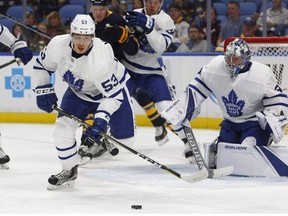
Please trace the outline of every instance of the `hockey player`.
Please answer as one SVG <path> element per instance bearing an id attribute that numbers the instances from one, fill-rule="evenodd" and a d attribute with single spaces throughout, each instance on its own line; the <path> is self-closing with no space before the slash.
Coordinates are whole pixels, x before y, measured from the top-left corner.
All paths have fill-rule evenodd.
<path id="1" fill-rule="evenodd" d="M 195 78 L 188 86 L 185 91 L 177 101 L 167 108 L 161 113 L 166 119 L 174 125 L 178 125 L 188 118 L 201 103 L 213 93 L 217 99 L 224 118 L 222 122 L 218 142 L 206 146 L 206 151 L 207 155 L 205 158 L 209 166 L 219 168 L 227 166 L 234 165 L 234 169 L 233 174 L 240 175 L 259 176 L 273 176 L 275 171 L 280 170 L 288 175 L 287 150 L 278 150 L 274 154 L 275 147 L 267 147 L 271 142 L 271 136 L 273 133 L 273 138 L 275 143 L 279 142 L 284 134 L 284 127 L 288 123 L 284 113 L 287 113 L 288 102 L 287 95 L 283 93 L 275 78 L 273 73 L 269 67 L 265 65 L 251 60 L 251 53 L 247 43 L 242 39 L 237 38 L 228 45 L 224 56 L 215 57 L 209 64 L 203 67 Z M 217 152 L 217 161 L 211 153 Z M 276 156 L 281 151 L 282 156 Z"/>
<path id="2" fill-rule="evenodd" d="M 87 130 L 86 134 L 97 142 L 101 142 L 101 138 L 100 131 L 106 132 L 109 124 L 112 136 L 129 146 L 134 143 L 134 117 L 130 102 L 128 89 L 126 91 L 126 82 L 129 78 L 129 74 L 125 70 L 124 66 L 114 57 L 113 51 L 110 45 L 95 37 L 95 26 L 93 21 L 89 15 L 77 14 L 71 24 L 71 35 L 67 34 L 54 37 L 43 51 L 39 54 L 34 67 L 33 75 L 35 90 L 37 97 L 37 104 L 39 108 L 49 113 L 53 111 L 53 105 L 57 105 L 57 98 L 52 85 L 49 80 L 51 74 L 57 70 L 62 78 L 69 86 L 62 99 L 61 108 L 68 113 L 84 120 L 88 113 L 94 113 L 94 119 L 92 129 Z M 72 186 L 74 181 L 77 177 L 77 169 L 80 161 L 80 157 L 77 153 L 77 146 L 75 138 L 75 133 L 79 123 L 59 114 L 55 124 L 54 138 L 58 155 L 63 169 L 60 173 L 51 176 L 48 180 L 49 184 L 47 189 L 54 189 Z"/>
<path id="3" fill-rule="evenodd" d="M 138 39 L 129 31 L 125 21 L 123 17 L 118 14 L 111 12 L 108 7 L 110 1 L 106 0 L 90 0 L 90 15 L 95 22 L 96 27 L 95 36 L 98 37 L 104 41 L 109 42 L 113 49 L 116 58 L 121 62 L 125 51 L 126 55 L 133 55 L 137 54 L 139 47 Z M 139 89 L 132 95 L 136 95 L 135 98 L 138 103 L 142 106 L 151 122 L 156 128 L 156 134 L 155 139 L 158 144 L 162 145 L 168 141 L 167 132 L 164 125 L 165 121 L 160 115 L 154 105 L 153 98 L 146 92 L 140 89 Z M 79 153 L 82 157 L 97 157 L 101 155 L 108 150 L 104 147 L 107 145 L 99 145 L 96 143 L 91 144 L 89 139 L 86 139 L 85 130 L 82 137 L 82 144 Z M 89 115 L 86 122 L 91 123 Z"/>
<path id="4" fill-rule="evenodd" d="M 25 65 L 32 59 L 33 55 L 32 51 L 27 47 L 27 43 L 24 41 L 17 40 L 9 30 L 4 26 L 0 24 L 0 42 L 7 46 L 8 47 L 10 47 L 11 51 L 13 54 L 15 58 L 20 58 L 24 65 Z M 0 139 L 0 168 L 5 168 L 5 169 L 9 168 L 8 163 L 10 160 L 9 156 L 5 154 L 2 148 L 1 141 Z"/>
<path id="5" fill-rule="evenodd" d="M 110 11 L 108 6 L 110 2 L 109 0 L 90 0 L 90 12 L 89 14 L 95 23 L 95 36 L 106 42 L 110 43 L 112 47 L 115 56 L 120 62 L 124 52 L 128 53 L 129 55 L 133 55 L 137 53 L 139 45 L 137 39 L 133 35 L 129 34 L 128 28 L 124 19 L 118 14 L 114 13 Z M 99 144 L 94 142 L 86 137 L 85 129 L 83 129 L 82 141 L 79 153 L 85 162 L 82 162 L 82 164 L 86 163 L 94 157 L 98 157 L 107 151 L 108 140 L 103 140 L 103 143 Z M 89 114 L 85 121 L 90 124 L 94 122 L 90 121 L 94 119 Z"/>
<path id="6" fill-rule="evenodd" d="M 162 0 L 144 0 L 144 8 L 132 11 L 128 11 L 128 15 L 125 16 L 128 26 L 133 28 L 135 32 L 134 34 L 138 39 L 140 43 L 140 48 L 137 54 L 132 56 L 125 54 L 122 62 L 127 69 L 131 77 L 129 84 L 130 94 L 136 98 L 139 96 L 138 92 L 148 92 L 155 103 L 157 110 L 163 110 L 166 106 L 167 102 L 172 101 L 172 99 L 167 84 L 162 71 L 158 62 L 158 59 L 169 46 L 172 40 L 175 27 L 174 23 L 170 16 L 161 9 L 163 3 Z M 165 128 L 165 120 L 163 119 L 158 126 L 156 136 L 165 137 L 167 136 L 167 132 Z M 186 143 L 185 135 L 181 127 L 174 130 L 182 140 Z M 185 144 L 185 149 L 184 153 L 186 158 L 192 159 L 192 152 L 188 145 Z"/>

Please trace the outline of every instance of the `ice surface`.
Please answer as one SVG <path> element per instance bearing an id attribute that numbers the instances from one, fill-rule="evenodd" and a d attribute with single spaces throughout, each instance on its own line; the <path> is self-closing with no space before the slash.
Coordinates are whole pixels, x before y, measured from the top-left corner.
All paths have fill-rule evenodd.
<path id="1" fill-rule="evenodd" d="M 209 179 L 194 183 L 187 183 L 181 180 L 124 149 L 119 147 L 120 153 L 114 157 L 107 154 L 80 168 L 78 178 L 73 189 L 67 189 L 59 191 L 50 191 L 46 189 L 48 176 L 58 173 L 61 169 L 53 142 L 52 132 L 55 126 L 47 124 L 0 124 L 0 130 L 2 134 L 2 143 L 4 151 L 11 157 L 10 170 L 0 170 L 0 214 L 30 214 L 34 213 L 43 214 L 156 214 L 193 214 L 250 213 L 254 214 L 259 213 L 288 213 L 288 178 L 270 178 L 224 177 L 216 179 Z M 190 174 L 198 171 L 196 165 L 190 165 L 183 155 L 184 145 L 175 135 L 169 132 L 170 141 L 162 147 L 158 147 L 154 140 L 154 129 L 150 127 L 138 127 L 134 149 L 162 164 L 167 166 L 182 174 Z M 213 141 L 217 136 L 219 131 L 194 129 L 195 135 L 200 143 Z M 130 205 L 142 205 L 142 210 L 132 209 Z M 81 131 L 77 130 L 77 138 L 79 139 Z"/>

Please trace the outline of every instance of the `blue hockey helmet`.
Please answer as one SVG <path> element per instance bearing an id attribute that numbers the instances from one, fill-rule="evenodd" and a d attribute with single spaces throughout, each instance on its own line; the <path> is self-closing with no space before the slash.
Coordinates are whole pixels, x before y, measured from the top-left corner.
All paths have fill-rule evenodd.
<path id="1" fill-rule="evenodd" d="M 251 59 L 251 52 L 246 41 L 240 38 L 236 38 L 236 39 L 229 43 L 224 54 L 225 61 L 229 69 L 232 78 L 236 77 L 244 68 L 247 64 L 248 65 Z"/>

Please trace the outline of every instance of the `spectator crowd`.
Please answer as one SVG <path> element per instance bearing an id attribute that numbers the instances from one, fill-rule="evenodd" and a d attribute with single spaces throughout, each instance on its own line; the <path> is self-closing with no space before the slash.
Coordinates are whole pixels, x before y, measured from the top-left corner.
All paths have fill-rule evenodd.
<path id="1" fill-rule="evenodd" d="M 170 0 L 167 4 L 167 0 L 163 0 L 162 9 L 171 16 L 175 24 L 174 40 L 166 52 L 205 52 L 222 51 L 225 39 L 229 37 L 262 37 L 263 33 L 263 16 L 262 1 L 250 0 L 233 1 L 216 0 L 212 1 L 211 20 L 211 44 L 208 44 L 207 37 L 207 1 L 203 0 Z M 51 38 L 56 35 L 69 33 L 69 27 L 70 23 L 64 23 L 62 18 L 59 13 L 59 10 L 63 5 L 70 4 L 70 0 L 27 0 L 27 6 L 31 7 L 34 11 L 26 13 L 24 23 L 28 26 L 47 35 L 47 37 L 42 36 L 16 23 L 11 30 L 14 35 L 26 41 L 31 49 L 35 52 L 39 52 L 49 41 L 49 37 Z M 288 27 L 288 12 L 285 0 L 272 0 L 267 3 L 267 30 L 266 35 L 284 37 L 288 34 L 287 25 Z M 118 0 L 123 10 L 119 10 L 119 6 L 114 1 L 116 0 L 111 0 L 110 10 L 122 15 L 123 11 L 127 11 L 143 7 L 143 0 Z M 242 1 L 247 2 L 254 2 L 257 6 L 257 12 L 246 16 L 241 16 L 241 10 L 246 10 L 240 7 Z M 17 0 L 13 1 L 4 0 L 0 6 L 0 11 L 3 15 L 11 5 L 22 5 L 22 1 Z M 214 4 L 220 2 L 225 2 L 227 8 L 227 12 L 224 20 L 220 18 Z M 0 52 L 4 52 L 8 51 L 6 47 L 0 45 Z"/>

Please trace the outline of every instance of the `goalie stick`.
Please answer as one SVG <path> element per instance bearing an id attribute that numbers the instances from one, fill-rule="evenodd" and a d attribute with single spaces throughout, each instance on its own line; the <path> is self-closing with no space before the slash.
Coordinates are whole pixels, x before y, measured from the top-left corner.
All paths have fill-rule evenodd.
<path id="1" fill-rule="evenodd" d="M 100 132 L 100 135 L 118 145 L 119 145 L 132 153 L 149 162 L 157 167 L 162 169 L 166 171 L 176 177 L 190 183 L 196 182 L 204 179 L 208 177 L 208 173 L 206 169 L 199 170 L 201 171 L 193 175 L 187 176 L 183 176 L 179 173 L 168 167 L 159 163 L 145 155 L 129 147 L 110 136 L 103 132 Z M 67 113 L 61 109 L 56 106 L 53 106 L 53 109 L 58 112 L 71 119 L 77 122 L 85 127 L 91 127 L 90 125 L 73 115 L 71 115 Z"/>
<path id="2" fill-rule="evenodd" d="M 205 164 L 204 159 L 201 153 L 195 137 L 189 122 L 188 119 L 185 119 L 182 126 L 184 127 L 184 132 L 187 139 L 189 145 L 193 153 L 195 160 L 200 171 L 200 172 L 205 169 L 208 174 L 207 178 L 214 178 L 228 175 L 232 174 L 233 170 L 233 166 L 226 167 L 218 169 L 209 169 L 207 165 Z M 174 101 L 176 96 L 176 92 L 174 87 L 172 84 L 168 75 L 168 72 L 163 62 L 163 60 L 161 56 L 157 59 L 163 73 L 173 101 Z"/>

